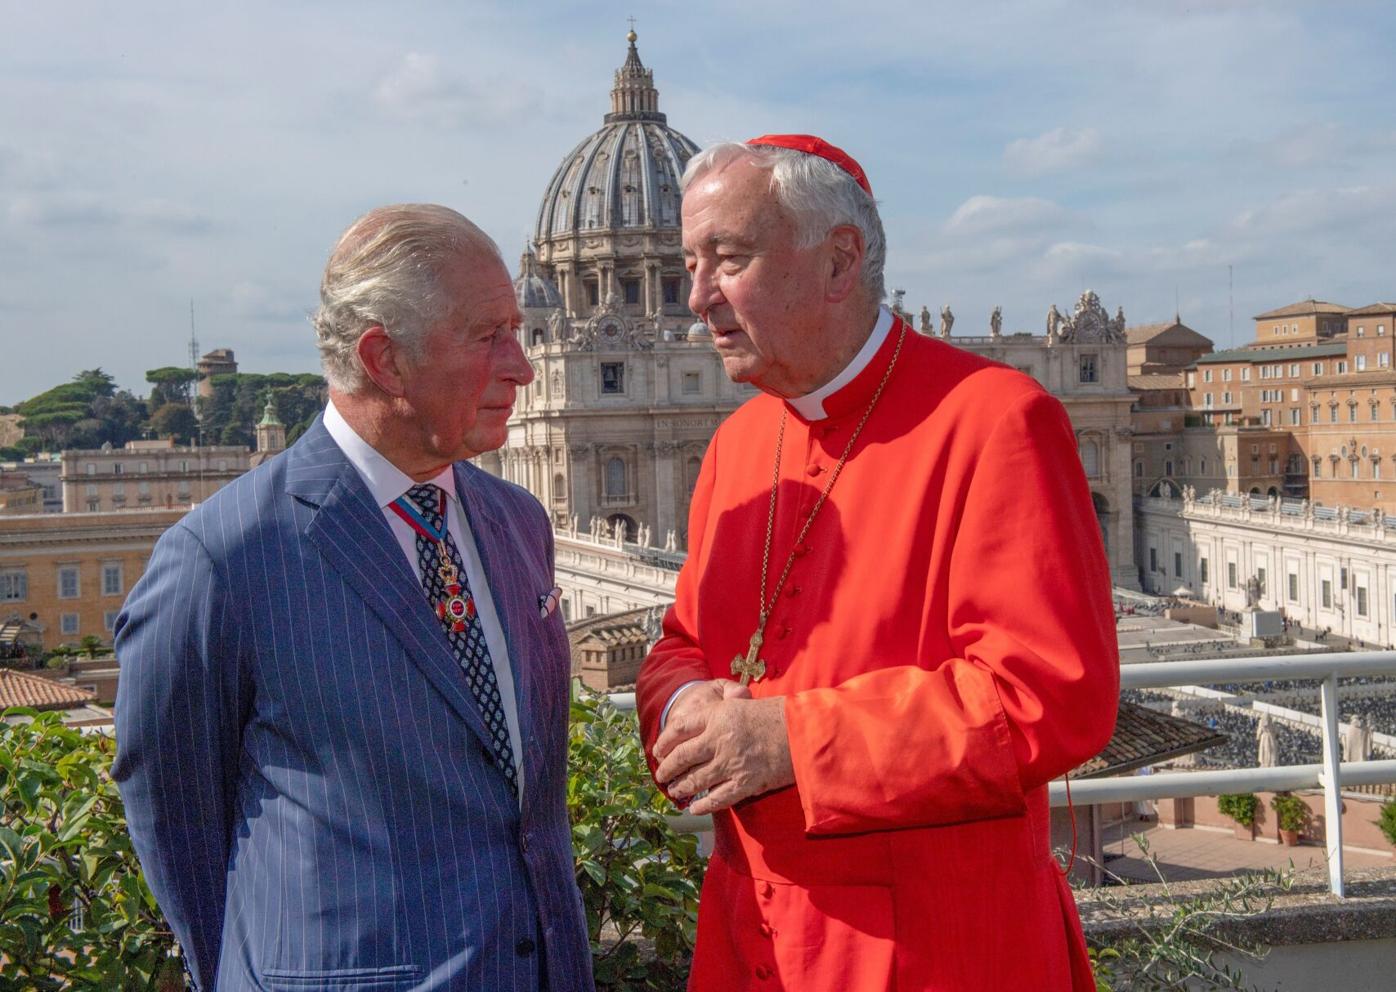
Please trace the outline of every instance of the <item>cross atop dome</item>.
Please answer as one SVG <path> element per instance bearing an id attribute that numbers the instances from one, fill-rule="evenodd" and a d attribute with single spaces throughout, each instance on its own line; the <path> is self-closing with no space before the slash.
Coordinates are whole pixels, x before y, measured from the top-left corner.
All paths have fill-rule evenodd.
<path id="1" fill-rule="evenodd" d="M 631 17 L 631 29 L 626 36 L 629 45 L 625 63 L 616 71 L 614 86 L 611 92 L 612 110 L 605 118 L 606 123 L 629 120 L 646 120 L 663 122 L 667 119 L 658 109 L 658 93 L 653 83 L 653 72 L 642 64 L 636 46 L 637 35 L 632 27 L 635 20 Z"/>

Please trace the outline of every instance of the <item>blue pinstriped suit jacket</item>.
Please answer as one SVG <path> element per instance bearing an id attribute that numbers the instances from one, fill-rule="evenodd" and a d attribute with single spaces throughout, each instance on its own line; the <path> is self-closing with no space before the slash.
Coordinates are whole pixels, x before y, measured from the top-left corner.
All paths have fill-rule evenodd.
<path id="1" fill-rule="evenodd" d="M 122 672 L 116 707 L 118 749 L 113 772 L 126 804 L 131 834 L 154 893 L 178 937 L 199 988 L 218 992 L 464 990 L 535 992 L 544 966 L 550 992 L 590 992 L 590 958 L 564 805 L 569 654 L 561 615 L 539 618 L 538 598 L 553 586 L 551 531 L 542 509 L 528 493 L 462 462 L 454 470 L 515 667 L 526 792 L 521 807 L 488 756 L 488 736 L 461 671 L 414 574 L 357 473 L 318 421 L 290 450 L 226 487 L 164 534 L 117 623 L 116 649 Z"/>

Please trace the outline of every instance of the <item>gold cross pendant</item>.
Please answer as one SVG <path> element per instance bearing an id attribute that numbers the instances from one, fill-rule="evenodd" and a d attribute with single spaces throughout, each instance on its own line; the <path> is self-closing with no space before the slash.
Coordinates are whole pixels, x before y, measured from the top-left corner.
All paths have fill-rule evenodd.
<path id="1" fill-rule="evenodd" d="M 744 687 L 752 681 L 758 681 L 765 675 L 766 669 L 765 663 L 756 657 L 762 643 L 762 633 L 759 628 L 753 635 L 745 658 L 739 654 L 734 657 L 731 664 L 731 670 L 732 674 L 739 676 L 739 683 Z"/>

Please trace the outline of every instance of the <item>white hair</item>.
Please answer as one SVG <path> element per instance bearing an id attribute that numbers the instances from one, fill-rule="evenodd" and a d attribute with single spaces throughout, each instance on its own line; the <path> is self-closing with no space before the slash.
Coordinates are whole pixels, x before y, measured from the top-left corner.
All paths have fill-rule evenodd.
<path id="1" fill-rule="evenodd" d="M 311 319 L 316 332 L 324 374 L 331 387 L 350 394 L 361 388 L 367 379 L 355 348 L 363 332 L 380 325 L 394 341 L 402 344 L 419 360 L 425 333 L 446 318 L 453 303 L 442 292 L 441 277 L 447 264 L 472 248 L 484 248 L 498 257 L 498 248 L 477 226 L 451 208 L 429 204 L 403 204 L 376 208 L 355 221 L 338 240 L 325 269 L 320 291 L 321 303 Z"/>
<path id="2" fill-rule="evenodd" d="M 689 160 L 681 180 L 681 190 L 685 190 L 706 172 L 722 168 L 739 159 L 749 160 L 755 166 L 772 170 L 771 187 L 779 204 L 795 218 L 801 247 L 809 247 L 821 241 L 834 227 L 850 224 L 862 233 L 864 253 L 861 281 L 864 290 L 879 302 L 885 297 L 884 270 L 886 250 L 885 236 L 875 200 L 842 168 L 821 157 L 778 146 L 751 145 L 735 142 L 721 142 L 705 149 Z"/>

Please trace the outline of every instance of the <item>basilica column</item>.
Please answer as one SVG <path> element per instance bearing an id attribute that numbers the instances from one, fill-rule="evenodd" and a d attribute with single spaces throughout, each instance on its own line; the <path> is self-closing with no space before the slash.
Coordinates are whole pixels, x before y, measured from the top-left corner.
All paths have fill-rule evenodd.
<path id="1" fill-rule="evenodd" d="M 577 443 L 569 446 L 570 468 L 568 475 L 570 490 L 570 502 L 572 513 L 578 517 L 579 526 L 584 532 L 588 529 L 591 518 L 597 513 L 594 495 L 594 476 L 592 471 L 593 445 L 585 443 Z"/>
<path id="2" fill-rule="evenodd" d="M 660 440 L 652 444 L 654 467 L 654 542 L 661 547 L 668 530 L 678 530 L 678 487 L 676 480 L 681 453 L 678 445 L 672 440 Z"/>

